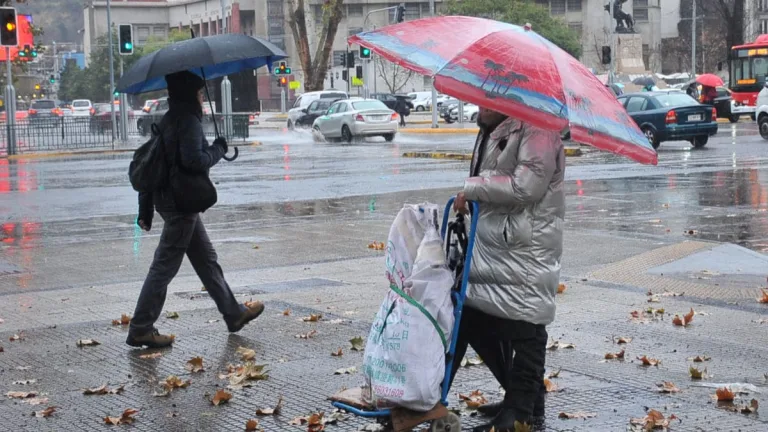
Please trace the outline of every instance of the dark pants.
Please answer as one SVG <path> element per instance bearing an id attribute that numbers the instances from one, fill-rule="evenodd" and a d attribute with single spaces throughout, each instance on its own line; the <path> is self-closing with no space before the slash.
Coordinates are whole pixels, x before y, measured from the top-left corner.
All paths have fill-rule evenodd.
<path id="1" fill-rule="evenodd" d="M 132 333 L 141 334 L 151 331 L 162 311 L 166 297 L 167 287 L 179 270 L 185 254 L 211 297 L 226 320 L 233 320 L 240 316 L 241 309 L 224 278 L 223 272 L 217 261 L 217 255 L 211 243 L 199 214 L 185 214 L 160 212 L 165 222 L 158 246 L 148 274 L 141 291 L 130 327 Z"/>
<path id="2" fill-rule="evenodd" d="M 522 321 L 500 319 L 469 307 L 464 307 L 462 314 L 451 378 L 452 382 L 466 353 L 467 347 L 471 346 L 488 367 L 505 391 L 503 406 L 515 410 L 517 420 L 528 423 L 536 410 L 536 415 L 543 415 L 545 390 L 543 383 L 547 337 L 545 325 L 537 325 Z"/>
<path id="3" fill-rule="evenodd" d="M 406 116 L 401 113 L 399 117 L 400 117 L 400 121 L 399 125 L 402 126 L 406 126 L 405 117 Z"/>

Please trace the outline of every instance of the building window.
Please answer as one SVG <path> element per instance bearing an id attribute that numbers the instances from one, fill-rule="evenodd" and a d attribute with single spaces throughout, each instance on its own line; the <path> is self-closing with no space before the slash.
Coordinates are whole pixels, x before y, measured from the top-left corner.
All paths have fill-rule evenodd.
<path id="1" fill-rule="evenodd" d="M 582 23 L 569 23 L 568 25 L 571 31 L 573 31 L 577 36 L 580 40 L 582 38 L 583 30 Z"/>
<path id="2" fill-rule="evenodd" d="M 642 52 L 643 60 L 646 70 L 650 70 L 649 66 L 650 56 L 650 48 L 648 44 L 643 44 L 642 47 Z"/>
<path id="3" fill-rule="evenodd" d="M 582 0 L 567 0 L 567 10 L 569 13 L 572 12 L 580 12 L 582 9 Z"/>
<path id="4" fill-rule="evenodd" d="M 761 11 L 768 11 L 768 0 L 759 0 L 758 5 L 758 10 Z"/>
<path id="5" fill-rule="evenodd" d="M 362 32 L 364 30 L 360 27 L 350 27 L 348 30 L 348 36 L 352 36 Z"/>
<path id="6" fill-rule="evenodd" d="M 361 4 L 352 4 L 347 6 L 347 16 L 350 17 L 359 17 L 363 16 L 363 5 Z"/>
<path id="7" fill-rule="evenodd" d="M 764 20 L 760 20 L 759 24 L 760 28 L 760 34 L 764 34 L 768 33 L 768 20 L 762 19 Z"/>
<path id="8" fill-rule="evenodd" d="M 566 13 L 566 0 L 551 0 L 550 5 L 550 11 L 551 15 L 562 15 Z"/>
<path id="9" fill-rule="evenodd" d="M 633 17 L 635 21 L 649 21 L 648 10 L 648 0 L 634 0 L 633 5 Z"/>

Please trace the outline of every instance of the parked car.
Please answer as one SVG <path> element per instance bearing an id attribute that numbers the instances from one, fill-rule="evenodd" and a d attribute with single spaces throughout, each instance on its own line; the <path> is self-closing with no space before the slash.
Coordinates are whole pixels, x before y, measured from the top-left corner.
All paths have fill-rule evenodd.
<path id="1" fill-rule="evenodd" d="M 73 100 L 72 105 L 72 116 L 76 118 L 83 119 L 91 118 L 90 117 L 95 114 L 95 111 L 92 104 L 90 100 L 84 99 L 79 99 L 77 100 Z"/>
<path id="2" fill-rule="evenodd" d="M 351 142 L 358 137 L 381 136 L 387 141 L 392 141 L 399 128 L 399 115 L 388 107 L 382 102 L 378 100 L 342 100 L 334 102 L 325 114 L 315 119 L 312 132 L 321 134 L 327 140 L 340 139 L 345 142 Z"/>
<path id="3" fill-rule="evenodd" d="M 459 101 L 458 99 L 452 99 L 447 99 L 443 101 L 442 105 L 438 109 L 439 116 L 444 119 L 445 122 L 450 124 L 456 121 L 455 119 L 451 117 L 451 112 L 454 108 L 458 107 Z"/>
<path id="4" fill-rule="evenodd" d="M 703 105 L 683 92 L 675 91 L 655 91 L 638 93 L 624 94 L 618 98 L 625 108 L 627 112 L 637 124 L 646 136 L 653 148 L 658 148 L 661 142 L 677 140 L 687 140 L 696 148 L 704 147 L 707 143 L 709 136 L 716 134 L 718 129 L 716 109 L 709 105 Z"/>
<path id="5" fill-rule="evenodd" d="M 431 91 L 423 91 L 421 92 L 415 92 L 407 93 L 410 99 L 413 106 L 413 110 L 420 112 L 425 111 L 430 109 L 431 105 Z"/>
<path id="6" fill-rule="evenodd" d="M 31 126 L 36 127 L 46 126 L 50 127 L 57 126 L 60 122 L 64 114 L 62 109 L 58 107 L 55 100 L 47 99 L 34 100 L 28 112 L 28 118 Z"/>
<path id="7" fill-rule="evenodd" d="M 767 83 L 759 93 L 756 100 L 756 109 L 755 114 L 758 127 L 760 134 L 763 139 L 768 140 L 768 85 Z"/>
<path id="8" fill-rule="evenodd" d="M 287 127 L 289 129 L 293 129 L 297 119 L 304 114 L 303 109 L 308 107 L 312 102 L 318 99 L 329 99 L 333 100 L 348 99 L 349 95 L 345 91 L 335 90 L 324 90 L 322 91 L 308 92 L 298 96 L 292 107 L 288 112 Z"/>
<path id="9" fill-rule="evenodd" d="M 318 99 L 312 102 L 308 107 L 303 109 L 303 115 L 297 118 L 295 123 L 295 127 L 311 127 L 314 123 L 315 119 L 325 114 L 333 103 L 338 100 L 332 99 L 327 99 Z"/>
<path id="10" fill-rule="evenodd" d="M 94 105 L 95 114 L 90 117 L 89 129 L 91 133 L 106 133 L 112 131 L 111 112 L 111 103 L 98 103 Z M 120 119 L 120 112 L 118 104 L 115 104 L 115 115 L 116 121 L 119 125 Z M 127 121 L 130 122 L 133 117 L 133 112 L 129 110 L 127 113 Z M 119 134 L 119 127 L 118 125 L 117 132 Z"/>
<path id="11" fill-rule="evenodd" d="M 137 130 L 141 136 L 145 136 L 149 135 L 152 122 L 153 123 L 159 123 L 162 118 L 169 109 L 168 98 L 166 97 L 154 101 L 149 110 L 146 114 L 140 116 L 137 120 Z"/>
<path id="12" fill-rule="evenodd" d="M 463 104 L 463 122 L 471 121 L 472 122 L 476 122 L 479 111 L 479 107 L 476 105 L 468 103 Z M 459 115 L 459 108 L 457 104 L 451 108 L 449 116 L 450 116 L 452 122 L 458 121 Z"/>

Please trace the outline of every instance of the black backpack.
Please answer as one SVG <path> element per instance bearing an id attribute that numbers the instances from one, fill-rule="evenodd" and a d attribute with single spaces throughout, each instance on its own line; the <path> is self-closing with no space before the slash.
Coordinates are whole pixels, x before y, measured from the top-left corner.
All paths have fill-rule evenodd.
<path id="1" fill-rule="evenodd" d="M 129 177 L 132 187 L 139 192 L 153 192 L 161 188 L 166 184 L 168 177 L 168 169 L 165 157 L 165 147 L 163 138 L 157 125 L 153 123 L 151 126 L 151 137 L 146 143 L 142 145 L 135 151 L 131 162 L 129 166 Z"/>

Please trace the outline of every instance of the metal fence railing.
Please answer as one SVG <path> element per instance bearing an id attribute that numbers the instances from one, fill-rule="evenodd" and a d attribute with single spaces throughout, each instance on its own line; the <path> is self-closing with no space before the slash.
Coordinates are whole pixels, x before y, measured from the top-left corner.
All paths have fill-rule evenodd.
<path id="1" fill-rule="evenodd" d="M 46 118 L 34 118 L 18 119 L 13 126 L 16 135 L 15 150 L 16 154 L 40 152 L 51 152 L 111 149 L 120 148 L 136 148 L 149 138 L 152 123 L 159 123 L 163 116 L 141 115 L 132 115 L 128 116 L 126 137 L 121 136 L 119 118 L 117 123 L 114 142 L 112 132 L 113 128 L 110 116 L 90 116 L 86 117 L 58 116 Z M 229 141 L 245 140 L 250 137 L 249 124 L 250 116 L 246 114 L 234 114 L 230 116 L 215 115 L 220 134 L 225 135 Z M 0 156 L 8 155 L 8 125 L 4 122 L 0 122 Z M 209 139 L 215 135 L 213 121 L 210 116 L 206 116 L 203 121 L 204 130 Z M 231 130 L 225 130 L 225 123 L 231 116 Z"/>

